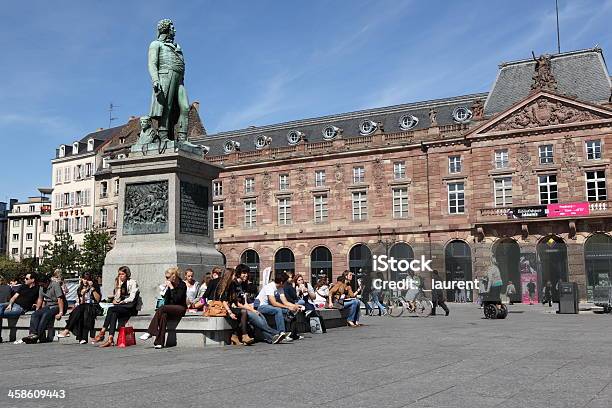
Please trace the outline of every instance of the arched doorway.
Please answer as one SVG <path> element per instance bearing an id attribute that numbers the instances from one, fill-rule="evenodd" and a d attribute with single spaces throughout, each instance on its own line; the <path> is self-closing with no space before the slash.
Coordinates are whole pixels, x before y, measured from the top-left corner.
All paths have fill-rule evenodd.
<path id="1" fill-rule="evenodd" d="M 552 283 L 553 291 L 553 301 L 558 301 L 558 292 L 557 290 L 559 281 L 568 282 L 568 277 L 567 246 L 561 238 L 551 235 L 540 240 L 537 245 L 538 265 L 539 276 L 540 276 L 538 289 L 540 293 L 542 289 L 548 280 Z"/>
<path id="2" fill-rule="evenodd" d="M 593 290 L 595 286 L 610 286 L 612 280 L 610 274 L 612 270 L 612 238 L 606 234 L 602 233 L 597 233 L 590 236 L 586 241 L 584 247 L 587 298 L 589 302 L 593 300 Z"/>
<path id="3" fill-rule="evenodd" d="M 362 277 L 362 276 L 371 272 L 372 260 L 372 255 L 371 251 L 367 245 L 363 244 L 357 244 L 350 249 L 349 256 L 349 269 L 353 274 L 353 278 L 351 285 L 355 290 L 356 286 L 356 279 Z"/>
<path id="4" fill-rule="evenodd" d="M 223 261 L 223 266 L 226 267 L 227 267 L 227 262 L 225 254 L 221 252 L 218 252 L 221 254 Z"/>
<path id="5" fill-rule="evenodd" d="M 291 273 L 295 273 L 295 260 L 293 252 L 287 248 L 282 248 L 276 252 L 274 260 L 274 273 L 282 272 Z"/>
<path id="6" fill-rule="evenodd" d="M 311 255 L 311 260 L 310 264 L 311 270 L 311 282 L 313 287 L 319 279 L 323 277 L 327 277 L 329 283 L 332 284 L 332 255 L 330 250 L 326 247 L 322 246 L 318 246 L 312 250 Z"/>
<path id="7" fill-rule="evenodd" d="M 519 265 L 521 256 L 520 251 L 520 247 L 516 241 L 508 238 L 497 240 L 492 249 L 492 253 L 497 263 L 504 286 L 502 290 L 502 294 L 504 292 L 508 281 L 512 281 L 517 289 L 516 301 L 519 301 L 522 292 L 521 283 L 521 278 L 519 269 Z"/>
<path id="8" fill-rule="evenodd" d="M 247 265 L 250 269 L 250 278 L 255 285 L 259 285 L 259 271 L 260 261 L 258 253 L 254 250 L 248 248 L 241 256 L 241 263 Z"/>
<path id="9" fill-rule="evenodd" d="M 411 246 L 403 242 L 399 242 L 392 246 L 389 252 L 389 257 L 393 257 L 397 261 L 404 260 L 408 262 L 412 261 L 414 258 L 414 252 Z M 408 271 L 400 271 L 396 269 L 396 271 L 390 271 L 390 280 L 395 281 L 404 280 L 408 275 Z"/>
<path id="10" fill-rule="evenodd" d="M 471 248 L 466 242 L 459 240 L 453 240 L 446 245 L 445 254 L 446 281 L 472 281 L 472 269 Z M 473 298 L 472 290 L 449 289 L 447 292 L 447 297 L 449 301 L 462 302 L 471 302 Z"/>

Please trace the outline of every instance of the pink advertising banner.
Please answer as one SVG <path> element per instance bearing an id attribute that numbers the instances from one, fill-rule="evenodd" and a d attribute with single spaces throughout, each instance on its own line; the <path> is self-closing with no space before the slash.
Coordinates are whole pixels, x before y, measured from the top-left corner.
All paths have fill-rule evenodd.
<path id="1" fill-rule="evenodd" d="M 556 204 L 547 204 L 547 217 L 557 217 L 580 216 L 585 216 L 589 215 L 589 202 L 578 202 L 580 203 Z"/>
<path id="2" fill-rule="evenodd" d="M 521 292 L 521 301 L 525 304 L 530 303 L 528 304 L 538 303 L 538 292 L 537 282 L 538 282 L 536 269 L 534 269 L 535 263 L 535 253 L 522 253 L 519 261 L 519 265 Z"/>

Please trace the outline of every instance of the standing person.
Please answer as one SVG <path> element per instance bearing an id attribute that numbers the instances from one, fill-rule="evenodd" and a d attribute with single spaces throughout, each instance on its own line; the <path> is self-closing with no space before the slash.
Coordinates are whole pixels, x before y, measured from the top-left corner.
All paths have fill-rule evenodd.
<path id="1" fill-rule="evenodd" d="M 444 296 L 444 290 L 439 288 L 436 289 L 436 282 L 442 283 L 442 281 L 437 270 L 433 270 L 432 277 L 432 299 L 433 305 L 431 313 L 432 316 L 435 316 L 437 307 L 440 306 L 445 312 L 445 316 L 449 316 L 449 309 L 445 303 Z"/>
<path id="2" fill-rule="evenodd" d="M 516 289 L 512 281 L 508 281 L 508 284 L 506 288 L 506 296 L 508 297 L 510 306 L 511 305 L 513 305 L 513 300 L 514 296 L 516 293 Z"/>
<path id="3" fill-rule="evenodd" d="M 106 332 L 108 331 L 109 337 L 104 343 L 99 346 L 101 348 L 114 346 L 114 336 L 119 324 L 124 325 L 130 317 L 136 315 L 142 306 L 142 302 L 140 298 L 138 283 L 133 279 L 131 279 L 131 272 L 128 266 L 123 266 L 118 269 L 118 273 L 115 282 L 113 305 L 108 309 L 103 326 L 99 333 L 94 338 L 93 344 L 104 340 Z M 125 321 L 120 322 L 120 319 Z"/>
<path id="4" fill-rule="evenodd" d="M 64 293 L 58 281 L 52 281 L 48 276 L 43 276 L 40 281 L 39 293 L 38 297 L 36 310 L 31 316 L 30 320 L 29 335 L 22 338 L 22 342 L 28 344 L 34 344 L 38 342 L 44 343 L 50 340 L 44 337 L 45 331 L 54 318 L 59 321 L 64 314 L 66 306 L 66 301 Z"/>
<path id="5" fill-rule="evenodd" d="M 1 336 L 2 322 L 2 318 L 17 318 L 28 311 L 33 310 L 37 301 L 39 293 L 39 287 L 37 283 L 38 275 L 32 272 L 25 275 L 24 284 L 20 285 L 16 291 L 9 300 L 8 303 L 4 303 L 0 304 L 0 344 L 3 341 Z"/>
<path id="6" fill-rule="evenodd" d="M 483 309 L 483 304 L 486 292 L 488 285 L 488 279 L 486 276 L 478 280 L 479 281 L 478 296 L 476 303 L 479 305 L 479 309 Z"/>
<path id="7" fill-rule="evenodd" d="M 184 281 L 186 285 L 187 305 L 189 309 L 196 303 L 197 299 L 197 295 L 199 291 L 200 285 L 194 278 L 194 271 L 190 268 L 185 269 L 185 279 Z"/>
<path id="8" fill-rule="evenodd" d="M 552 307 L 553 289 L 553 287 L 551 281 L 547 281 L 544 290 L 544 297 L 543 304 L 544 304 L 548 303 L 549 307 Z"/>
<path id="9" fill-rule="evenodd" d="M 336 284 L 330 289 L 328 297 L 328 307 L 331 308 L 348 309 L 347 324 L 351 327 L 357 327 L 362 325 L 359 322 L 359 317 L 360 313 L 359 302 L 355 297 L 351 287 L 347 282 L 347 275 L 338 276 Z M 353 274 L 349 272 L 351 278 Z"/>
<path id="10" fill-rule="evenodd" d="M 96 317 L 99 313 L 100 309 L 99 303 L 101 298 L 101 294 L 99 286 L 96 280 L 92 276 L 90 272 L 84 273 L 77 291 L 78 297 L 78 305 L 74 308 L 70 314 L 66 325 L 63 331 L 58 334 L 58 338 L 69 337 L 71 331 L 75 336 L 77 341 L 81 344 L 86 344 L 89 333 L 94 329 Z"/>
<path id="11" fill-rule="evenodd" d="M 536 285 L 533 279 L 531 279 L 526 285 L 530 302 L 528 303 L 531 305 L 533 305 L 533 301 L 535 300 L 536 286 Z"/>
<path id="12" fill-rule="evenodd" d="M 362 276 L 362 278 L 358 278 L 358 288 L 357 292 L 360 293 L 360 298 L 361 302 L 365 305 L 365 315 L 372 315 L 373 310 L 369 302 L 371 293 L 371 278 L 369 273 L 367 273 Z"/>
<path id="13" fill-rule="evenodd" d="M 503 283 L 500 270 L 498 266 L 496 258 L 492 254 L 491 259 L 491 265 L 487 272 L 487 286 L 486 290 L 487 294 L 485 297 L 487 301 L 496 302 L 496 307 L 498 310 L 501 308 L 500 301 L 500 296 L 503 285 Z"/>
<path id="14" fill-rule="evenodd" d="M 147 332 L 140 336 L 140 339 L 145 341 L 152 337 L 155 337 L 154 346 L 155 349 L 162 349 L 165 345 L 166 333 L 168 320 L 176 320 L 180 319 L 185 315 L 187 307 L 187 283 L 180 278 L 180 271 L 178 267 L 172 267 L 167 269 L 165 273 L 164 292 L 163 299 L 165 304 L 157 309 L 149 325 Z"/>
<path id="15" fill-rule="evenodd" d="M 373 288 L 371 291 L 371 299 L 373 307 L 376 307 L 377 307 L 379 311 L 378 316 L 386 315 L 386 310 L 384 306 L 381 302 L 380 299 L 382 295 L 382 289 Z M 376 279 L 380 281 L 380 282 L 384 281 L 384 277 L 382 272 L 376 272 Z M 373 315 L 373 308 L 371 309 L 371 315 Z"/>

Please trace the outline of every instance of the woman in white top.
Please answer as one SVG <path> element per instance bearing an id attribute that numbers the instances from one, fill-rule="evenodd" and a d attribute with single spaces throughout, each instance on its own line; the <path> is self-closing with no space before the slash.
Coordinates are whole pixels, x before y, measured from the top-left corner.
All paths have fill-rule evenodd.
<path id="1" fill-rule="evenodd" d="M 125 325 L 130 317 L 137 314 L 142 306 L 142 302 L 140 298 L 138 285 L 136 281 L 131 278 L 131 271 L 127 266 L 123 266 L 118 269 L 118 274 L 115 280 L 115 286 L 113 302 L 113 306 L 109 308 L 102 328 L 98 335 L 94 338 L 94 344 L 104 339 L 107 330 L 109 334 L 109 338 L 99 347 L 107 347 L 114 346 L 114 334 L 118 327 L 118 322 L 120 321 L 119 327 Z"/>
<path id="2" fill-rule="evenodd" d="M 191 309 L 198 299 L 197 295 L 199 291 L 200 285 L 194 278 L 194 274 L 193 269 L 189 268 L 185 270 L 185 277 L 184 281 L 187 287 L 187 293 L 186 291 L 187 299 L 187 307 Z"/>
<path id="3" fill-rule="evenodd" d="M 329 294 L 329 288 L 328 281 L 327 277 L 320 278 L 315 286 L 315 297 L 314 304 L 317 309 L 321 309 L 325 308 Z"/>

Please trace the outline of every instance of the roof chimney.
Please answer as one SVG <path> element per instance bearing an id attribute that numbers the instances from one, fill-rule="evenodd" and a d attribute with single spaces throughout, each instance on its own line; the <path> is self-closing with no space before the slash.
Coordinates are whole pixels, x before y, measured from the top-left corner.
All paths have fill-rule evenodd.
<path id="1" fill-rule="evenodd" d="M 129 121 L 130 121 L 134 120 L 138 118 L 137 116 L 131 115 L 128 120 Z"/>
<path id="2" fill-rule="evenodd" d="M 101 131 L 105 129 L 101 127 L 97 129 L 97 131 Z"/>

